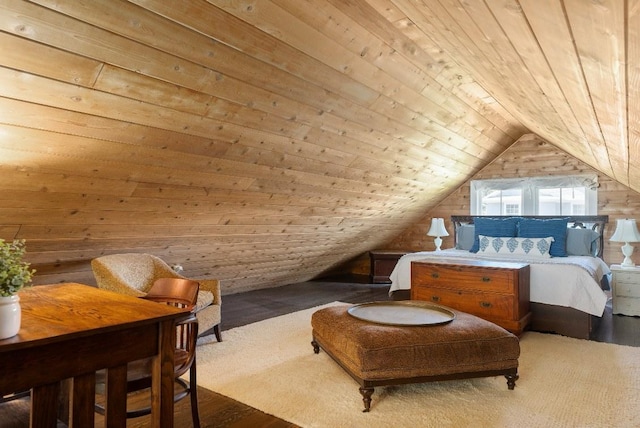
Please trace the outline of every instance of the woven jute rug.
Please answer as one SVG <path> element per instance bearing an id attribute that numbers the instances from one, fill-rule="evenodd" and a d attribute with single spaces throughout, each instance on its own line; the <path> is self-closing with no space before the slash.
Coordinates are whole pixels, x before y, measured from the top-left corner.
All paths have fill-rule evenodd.
<path id="1" fill-rule="evenodd" d="M 504 377 L 473 379 L 376 388 L 370 413 L 363 413 L 362 397 L 358 391 L 358 384 L 325 353 L 314 354 L 311 344 L 310 316 L 318 307 L 225 331 L 224 342 L 218 343 L 211 339 L 198 347 L 198 383 L 202 386 L 304 427 L 582 427 L 640 427 L 640 348 L 621 346 L 531 332 L 526 333 L 521 337 L 520 376 L 514 391 L 509 391 Z"/>

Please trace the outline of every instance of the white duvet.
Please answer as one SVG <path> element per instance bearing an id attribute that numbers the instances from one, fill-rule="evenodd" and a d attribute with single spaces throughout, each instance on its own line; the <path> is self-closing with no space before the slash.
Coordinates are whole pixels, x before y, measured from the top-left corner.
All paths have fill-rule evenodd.
<path id="1" fill-rule="evenodd" d="M 540 303 L 573 308 L 597 316 L 602 316 L 608 297 L 599 285 L 604 275 L 610 274 L 610 270 L 603 260 L 597 257 L 581 256 L 575 256 L 540 259 L 530 259 L 512 256 L 483 256 L 464 250 L 448 249 L 437 252 L 433 251 L 410 253 L 400 258 L 390 277 L 392 283 L 389 292 L 411 288 L 411 261 L 444 257 L 451 258 L 497 260 L 506 261 L 525 262 L 530 264 L 530 301 Z"/>

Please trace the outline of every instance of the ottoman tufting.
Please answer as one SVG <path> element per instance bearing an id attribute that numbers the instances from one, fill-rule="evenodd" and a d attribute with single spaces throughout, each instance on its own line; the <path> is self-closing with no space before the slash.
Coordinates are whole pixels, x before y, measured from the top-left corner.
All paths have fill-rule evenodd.
<path id="1" fill-rule="evenodd" d="M 504 375 L 507 380 L 508 389 L 513 390 L 517 379 L 518 359 L 520 352 L 519 340 L 515 335 L 490 322 L 463 312 L 452 310 L 456 318 L 449 323 L 437 325 L 385 325 L 359 319 L 348 313 L 349 305 L 324 308 L 314 312 L 311 319 L 314 352 L 319 353 L 320 347 L 360 384 L 360 392 L 363 398 L 365 412 L 369 411 L 374 387 L 455 379 Z"/>

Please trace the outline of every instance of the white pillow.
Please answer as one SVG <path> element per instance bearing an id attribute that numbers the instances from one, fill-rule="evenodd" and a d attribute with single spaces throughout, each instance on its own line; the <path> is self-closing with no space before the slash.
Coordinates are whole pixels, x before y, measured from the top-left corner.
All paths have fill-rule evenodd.
<path id="1" fill-rule="evenodd" d="M 554 239 L 553 237 L 537 238 L 515 237 L 492 237 L 479 235 L 479 249 L 478 254 L 489 255 L 524 255 L 532 257 L 550 258 L 549 250 Z"/>

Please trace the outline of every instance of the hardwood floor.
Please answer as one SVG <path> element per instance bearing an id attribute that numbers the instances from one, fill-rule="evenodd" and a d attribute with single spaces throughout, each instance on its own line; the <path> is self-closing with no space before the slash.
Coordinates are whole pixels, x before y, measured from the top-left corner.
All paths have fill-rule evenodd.
<path id="1" fill-rule="evenodd" d="M 281 287 L 259 290 L 232 295 L 223 296 L 222 315 L 222 338 L 226 330 L 262 320 L 335 301 L 350 303 L 362 303 L 372 301 L 389 300 L 388 291 L 389 286 L 385 284 L 368 284 L 368 277 L 341 277 L 299 283 Z M 250 427 L 289 428 L 295 425 L 262 412 L 214 392 L 199 387 L 200 414 L 203 427 Z M 593 336 L 591 340 L 640 347 L 640 317 L 632 317 L 612 315 L 610 303 L 606 310 L 598 330 Z M 28 427 L 28 415 L 29 407 L 28 398 L 0 405 L 0 428 L 17 428 Z M 189 400 L 185 399 L 176 404 L 175 428 L 191 427 L 191 420 Z M 141 428 L 149 426 L 148 416 L 127 421 L 127 427 Z M 102 427 L 101 421 L 97 414 L 97 426 Z"/>
<path id="2" fill-rule="evenodd" d="M 305 282 L 282 287 L 266 289 L 226 296 L 223 297 L 223 331 L 232 328 L 292 312 L 335 301 L 340 301 L 348 303 L 362 303 L 372 301 L 389 300 L 388 294 L 389 284 L 369 284 L 367 276 L 361 277 L 345 277 Z M 609 301 L 599 327 L 592 336 L 591 340 L 630 346 L 640 347 L 640 317 L 612 315 L 611 301 Z"/>
<path id="3" fill-rule="evenodd" d="M 602 342 L 636 347 L 640 347 L 640 317 L 635 316 L 613 315 L 612 313 L 611 300 L 607 304 L 600 326 L 592 335 L 591 340 Z"/>
<path id="4" fill-rule="evenodd" d="M 347 303 L 362 303 L 371 301 L 390 300 L 388 294 L 389 284 L 368 284 L 368 276 L 353 276 L 332 279 L 326 278 L 320 281 L 311 281 L 293 284 L 283 287 L 270 288 L 231 295 L 223 296 L 222 315 L 223 323 L 221 329 L 225 330 L 281 315 L 336 301 L 341 301 Z"/>

